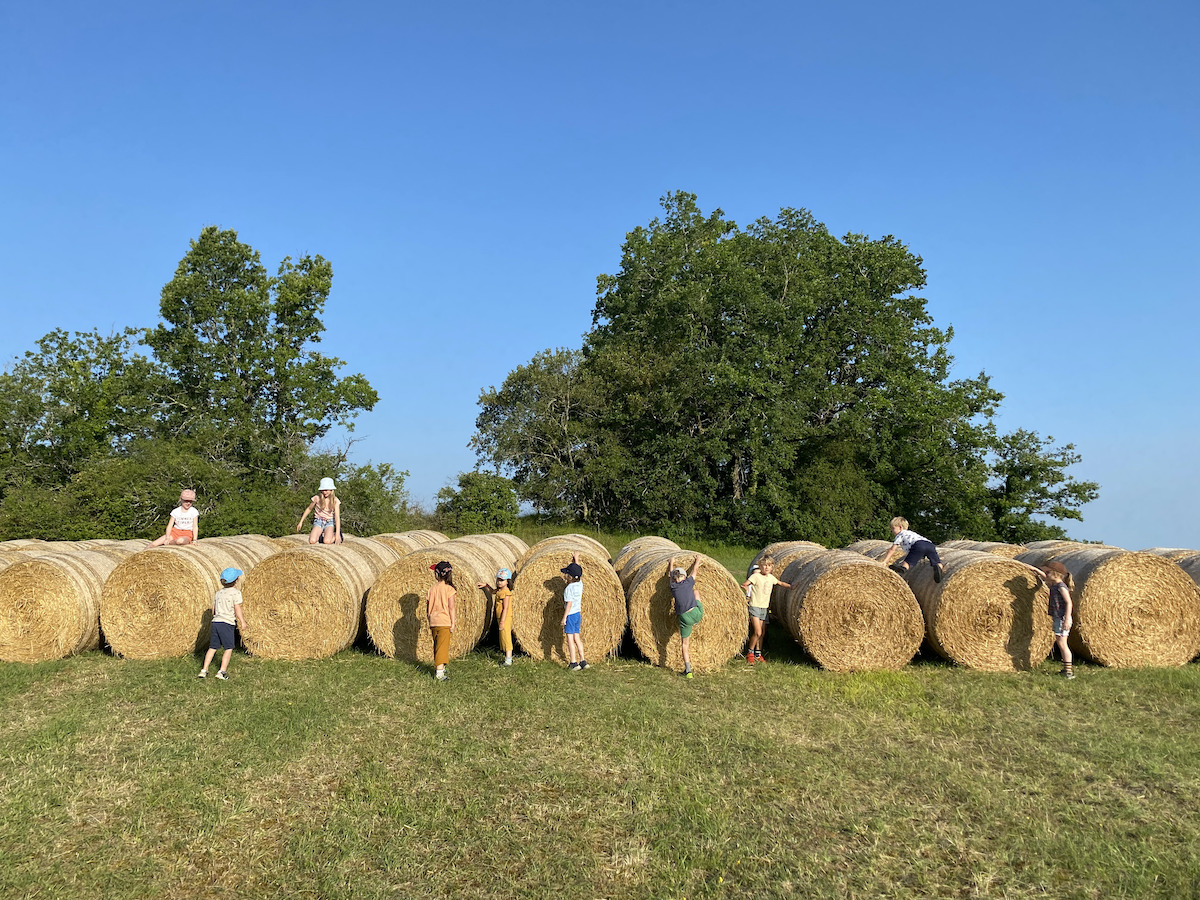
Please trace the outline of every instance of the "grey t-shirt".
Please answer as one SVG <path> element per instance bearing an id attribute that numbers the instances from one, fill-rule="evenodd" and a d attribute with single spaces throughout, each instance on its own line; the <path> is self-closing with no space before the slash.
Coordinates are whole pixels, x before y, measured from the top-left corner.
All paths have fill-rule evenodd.
<path id="1" fill-rule="evenodd" d="M 236 624 L 234 606 L 243 602 L 241 590 L 234 588 L 222 588 L 215 594 L 213 622 L 231 624 Z"/>
<path id="2" fill-rule="evenodd" d="M 679 582 L 671 580 L 670 589 L 674 599 L 676 615 L 681 615 L 695 608 L 698 604 L 695 594 L 695 579 L 691 575 Z"/>

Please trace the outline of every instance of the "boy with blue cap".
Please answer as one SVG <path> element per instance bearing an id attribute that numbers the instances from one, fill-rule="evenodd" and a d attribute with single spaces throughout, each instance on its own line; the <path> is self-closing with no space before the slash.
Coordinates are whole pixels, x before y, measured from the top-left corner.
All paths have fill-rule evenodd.
<path id="1" fill-rule="evenodd" d="M 223 587 L 215 593 L 213 604 L 213 615 L 210 633 L 210 645 L 198 677 L 202 679 L 207 678 L 208 668 L 218 648 L 225 648 L 220 669 L 216 675 L 217 680 L 228 680 L 227 670 L 236 641 L 234 628 L 235 622 L 244 632 L 245 626 L 242 611 L 243 596 L 236 585 L 243 574 L 241 570 L 231 567 L 224 569 L 219 577 Z"/>

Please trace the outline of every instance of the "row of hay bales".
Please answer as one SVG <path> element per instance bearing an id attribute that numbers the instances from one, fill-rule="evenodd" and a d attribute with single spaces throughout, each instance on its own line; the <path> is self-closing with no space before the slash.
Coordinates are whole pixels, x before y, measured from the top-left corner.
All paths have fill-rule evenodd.
<path id="1" fill-rule="evenodd" d="M 1111 546 L 1058 540 L 1034 542 L 1023 547 L 996 543 L 948 542 L 939 548 L 947 572 L 938 584 L 930 566 L 919 565 L 903 576 L 921 605 L 929 644 L 939 655 L 964 665 L 993 671 L 1024 670 L 1047 658 L 1053 643 L 1045 585 L 1026 566 L 1041 568 L 1055 559 L 1065 566 L 1073 578 L 1074 624 L 1068 641 L 1073 651 L 1089 661 L 1112 667 L 1174 666 L 1184 664 L 1200 654 L 1200 552 L 1161 548 L 1135 553 Z M 885 541 L 860 541 L 846 548 L 880 560 L 892 545 Z"/>

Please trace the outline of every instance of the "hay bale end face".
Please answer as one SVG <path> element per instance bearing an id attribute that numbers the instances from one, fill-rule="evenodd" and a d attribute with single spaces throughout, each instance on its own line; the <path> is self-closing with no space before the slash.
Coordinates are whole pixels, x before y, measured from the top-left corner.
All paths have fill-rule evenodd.
<path id="1" fill-rule="evenodd" d="M 783 592 L 779 618 L 809 656 L 825 669 L 841 672 L 872 670 L 896 670 L 908 664 L 919 650 L 925 631 L 921 610 L 911 590 L 898 574 L 856 552 L 810 548 L 810 553 L 794 560 L 787 568 L 782 579 L 793 586 Z"/>
<path id="2" fill-rule="evenodd" d="M 1054 558 L 1068 569 L 1073 581 L 1074 624 L 1069 640 L 1072 650 L 1094 662 L 1114 668 L 1184 665 L 1200 653 L 1200 590 L 1187 573 L 1185 566 L 1156 555 L 1092 546 L 1059 553 Z M 1043 555 L 1035 551 L 1017 557 L 1024 562 L 1044 566 Z"/>
<path id="3" fill-rule="evenodd" d="M 343 545 L 314 546 L 302 545 L 276 553 L 262 562 L 246 575 L 243 585 L 243 614 L 246 625 L 242 637 L 246 647 L 253 655 L 265 658 L 295 660 L 325 658 L 352 646 L 360 627 L 364 596 L 375 580 L 375 570 L 367 557 Z"/>
<path id="4" fill-rule="evenodd" d="M 408 554 L 391 565 L 380 574 L 367 599 L 366 610 L 367 631 L 375 647 L 388 657 L 429 664 L 433 663 L 433 644 L 428 622 L 426 595 L 435 580 L 430 567 L 443 559 L 451 563 L 456 594 L 457 627 L 451 636 L 450 659 L 459 658 L 474 649 L 492 623 L 492 605 L 486 592 L 476 587 L 477 583 L 494 584 L 496 570 L 516 567 L 517 547 L 508 541 L 456 539 Z"/>
<path id="5" fill-rule="evenodd" d="M 99 618 L 101 591 L 105 580 L 117 565 L 117 560 L 107 552 L 81 550 L 76 552 L 26 556 L 25 560 L 8 566 L 0 583 L 0 660 L 31 663 L 57 659 L 98 648 L 100 639 Z"/>
<path id="6" fill-rule="evenodd" d="M 653 664 L 676 669 L 683 668 L 678 622 L 668 580 L 668 560 L 675 555 L 677 565 L 689 570 L 694 557 L 699 556 L 701 562 L 696 578 L 697 592 L 704 610 L 703 618 L 691 633 L 690 652 L 693 670 L 703 673 L 717 670 L 740 652 L 748 633 L 748 614 L 745 595 L 739 584 L 721 564 L 706 556 L 682 550 L 666 550 L 640 564 L 626 591 L 631 635 L 642 654 Z"/>
<path id="7" fill-rule="evenodd" d="M 536 660 L 548 659 L 563 665 L 569 662 L 563 628 L 565 577 L 561 572 L 572 560 L 574 552 L 578 552 L 583 574 L 583 597 L 581 607 L 581 638 L 586 655 L 594 660 L 613 654 L 617 650 L 627 625 L 627 612 L 625 596 L 615 570 L 609 565 L 606 548 L 597 552 L 589 545 L 577 546 L 552 538 L 534 546 L 524 557 L 513 584 L 512 627 L 514 637 L 524 652 Z"/>
<path id="8" fill-rule="evenodd" d="M 947 549 L 941 556 L 946 568 L 940 583 L 935 581 L 931 565 L 921 563 L 904 575 L 923 610 L 929 643 L 938 654 L 965 667 L 994 672 L 1028 671 L 1046 658 L 1053 644 L 1051 621 L 1047 613 L 1049 591 L 1036 574 L 1017 561 L 981 551 Z"/>

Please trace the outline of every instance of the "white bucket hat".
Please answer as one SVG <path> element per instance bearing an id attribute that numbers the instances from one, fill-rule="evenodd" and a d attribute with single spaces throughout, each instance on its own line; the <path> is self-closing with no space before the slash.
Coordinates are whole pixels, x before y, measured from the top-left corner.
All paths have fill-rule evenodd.
<path id="1" fill-rule="evenodd" d="M 318 490 L 336 490 L 334 480 L 328 476 L 321 479 L 321 481 Z"/>

